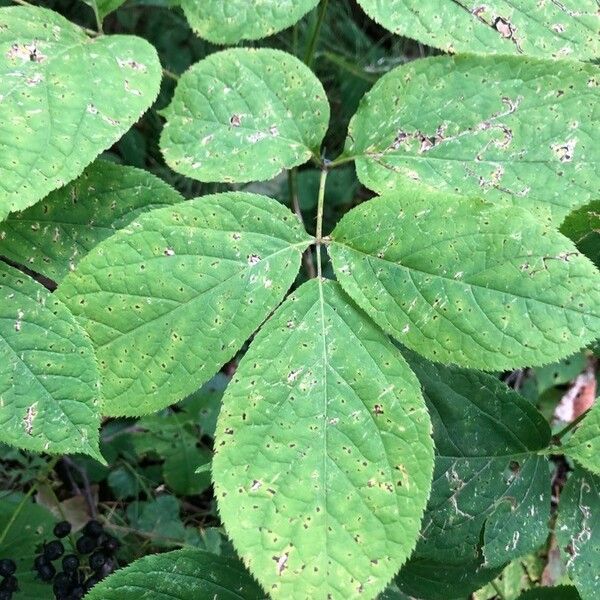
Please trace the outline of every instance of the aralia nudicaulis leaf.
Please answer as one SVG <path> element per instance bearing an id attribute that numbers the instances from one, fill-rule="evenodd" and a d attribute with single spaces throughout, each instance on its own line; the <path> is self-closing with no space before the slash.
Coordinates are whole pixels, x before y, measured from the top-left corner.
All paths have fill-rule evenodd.
<path id="1" fill-rule="evenodd" d="M 408 347 L 433 360 L 486 370 L 496 370 L 547 363 L 569 355 L 600 335 L 600 274 L 591 262 L 577 250 L 571 241 L 523 209 L 490 205 L 483 202 L 436 192 L 390 193 L 362 204 L 345 215 L 333 231 L 330 252 L 337 277 L 343 288 L 382 328 Z"/>
<path id="2" fill-rule="evenodd" d="M 558 226 L 570 211 L 595 199 L 599 182 L 600 146 L 596 141 L 600 136 L 600 126 L 596 114 L 600 84 L 600 67 L 569 61 L 551 61 L 528 58 L 467 56 L 437 57 L 411 62 L 384 75 L 366 95 L 351 123 L 344 155 L 355 157 L 359 180 L 378 193 L 423 187 L 525 207 Z"/>
<path id="3" fill-rule="evenodd" d="M 121 137 L 149 107 L 158 94 L 161 77 L 161 67 L 155 49 L 143 39 L 127 35 L 88 37 L 83 30 L 54 11 L 32 6 L 0 8 L 0 122 L 3 128 L 0 143 L 0 221 L 10 212 L 23 209 L 33 204 L 50 192 L 80 175 L 86 166 Z"/>
<path id="4" fill-rule="evenodd" d="M 456 598 L 467 595 L 486 582 L 478 580 L 478 574 L 489 574 L 490 581 L 506 563 L 535 550 L 543 544 L 548 534 L 546 524 L 550 517 L 551 481 L 547 458 L 539 454 L 550 444 L 551 431 L 547 422 L 531 402 L 509 388 L 496 378 L 488 374 L 430 363 L 412 352 L 404 352 L 409 364 L 419 379 L 432 422 L 436 456 L 432 489 L 416 549 L 397 579 L 402 590 L 413 596 L 430 598 L 435 588 L 439 588 L 438 598 Z M 431 582 L 428 587 L 422 574 L 422 565 L 429 565 Z M 454 570 L 454 575 L 447 581 L 436 579 L 447 570 Z"/>
<path id="5" fill-rule="evenodd" d="M 2 360 L 0 364 L 0 441 L 28 450 L 53 454 L 70 453 L 83 453 L 103 462 L 98 448 L 101 405 L 100 394 L 100 378 L 92 347 L 87 337 L 63 303 L 33 279 L 0 261 L 0 345 Z"/>
<path id="6" fill-rule="evenodd" d="M 42 273 L 59 283 L 94 246 L 131 222 L 143 212 L 182 201 L 182 196 L 167 184 L 148 172 L 131 167 L 127 167 L 103 160 L 97 160 L 85 170 L 81 176 L 67 185 L 49 194 L 44 200 L 21 212 L 11 214 L 4 222 L 0 222 L 0 254 L 35 271 Z"/>
<path id="7" fill-rule="evenodd" d="M 180 4 L 190 25 L 199 36 L 217 44 L 235 44 L 243 40 L 254 40 L 269 36 L 294 24 L 317 5 L 320 0 L 226 0 L 181 0 Z"/>
<path id="8" fill-rule="evenodd" d="M 292 55 L 277 50 L 237 48 L 215 53 L 192 66 L 180 78 L 172 102 L 163 112 L 167 120 L 161 138 L 161 148 L 168 165 L 178 172 L 200 181 L 245 182 L 271 179 L 281 171 L 303 164 L 318 153 L 328 125 L 330 109 L 324 89 L 310 69 Z"/>
<path id="9" fill-rule="evenodd" d="M 413 551 L 430 486 L 433 463 L 433 446 L 430 434 L 431 425 L 416 378 L 392 342 L 349 300 L 336 282 L 311 279 L 289 297 L 257 334 L 226 392 L 217 428 L 213 474 L 221 516 L 240 556 L 272 597 L 286 599 L 375 597 Z"/>
<path id="10" fill-rule="evenodd" d="M 600 17 L 596 0 L 554 0 L 547 2 L 534 2 L 530 0 L 496 0 L 492 3 L 437 0 L 357 0 L 365 12 L 384 27 L 391 31 L 453 54 L 458 53 L 534 55 L 545 58 L 564 58 L 588 60 L 600 57 Z"/>
<path id="11" fill-rule="evenodd" d="M 599 476 L 600 476 L 600 401 L 596 400 L 594 404 L 573 435 L 562 445 L 561 450 L 563 452 L 585 468 Z"/>
<path id="12" fill-rule="evenodd" d="M 59 286 L 57 293 L 78 318 L 92 340 L 100 366 L 106 415 L 137 415 L 149 413 L 181 400 L 206 381 L 241 348 L 244 343 L 282 299 L 298 273 L 302 252 L 312 241 L 292 213 L 276 201 L 262 196 L 238 192 L 207 196 L 145 213 L 123 229 L 94 248 Z"/>

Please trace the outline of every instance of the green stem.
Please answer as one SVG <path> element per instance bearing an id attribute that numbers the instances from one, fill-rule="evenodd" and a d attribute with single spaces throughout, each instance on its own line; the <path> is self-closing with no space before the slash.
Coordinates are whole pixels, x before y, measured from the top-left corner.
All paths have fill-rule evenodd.
<path id="1" fill-rule="evenodd" d="M 322 0 L 320 5 L 316 24 L 312 34 L 310 42 L 305 54 L 304 62 L 308 67 L 312 67 L 317 42 L 324 20 L 328 4 L 328 0 Z"/>
<path id="2" fill-rule="evenodd" d="M 556 440 L 560 440 L 568 433 L 573 429 L 588 415 L 589 409 L 583 413 L 578 417 L 566 426 L 560 431 L 557 434 L 553 436 Z"/>
<path id="3" fill-rule="evenodd" d="M 330 169 L 335 168 L 342 165 L 347 163 L 352 162 L 356 159 L 356 156 L 347 156 L 343 154 L 336 159 L 328 163 L 328 168 Z"/>
<path id="4" fill-rule="evenodd" d="M 288 170 L 288 182 L 289 194 L 294 212 L 305 229 L 305 225 L 300 206 L 299 201 L 297 174 L 297 169 L 295 168 Z M 315 278 L 316 274 L 313 262 L 312 253 L 311 249 L 309 247 L 303 254 L 303 264 L 309 278 Z"/>
<path id="5" fill-rule="evenodd" d="M 165 68 L 163 68 L 162 71 L 165 76 L 177 82 L 179 81 L 179 76 L 171 71 Z"/>
<path id="6" fill-rule="evenodd" d="M 317 259 L 317 273 L 320 280 L 322 277 L 321 247 L 323 242 L 323 222 L 324 202 L 326 182 L 328 173 L 328 170 L 325 166 L 321 171 L 318 199 L 317 212 L 316 237 Z"/>

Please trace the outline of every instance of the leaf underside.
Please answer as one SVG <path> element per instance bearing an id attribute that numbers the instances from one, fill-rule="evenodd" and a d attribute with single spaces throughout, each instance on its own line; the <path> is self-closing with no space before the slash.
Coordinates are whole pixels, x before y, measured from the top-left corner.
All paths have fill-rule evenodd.
<path id="1" fill-rule="evenodd" d="M 55 12 L 37 7 L 18 7 L 0 8 L 0 124 L 1 129 L 0 156 L 0 221 L 10 212 L 24 209 L 81 174 L 84 168 L 121 137 L 150 105 L 158 94 L 161 76 L 161 67 L 155 49 L 147 42 L 137 37 L 117 35 L 88 38 L 82 30 Z"/>
<path id="2" fill-rule="evenodd" d="M 416 39 L 423 43 L 451 53 L 471 52 L 481 54 L 527 54 L 541 57 L 591 59 L 600 56 L 600 17 L 596 0 L 564 0 L 548 2 L 533 2 L 529 0 L 495 0 L 492 5 L 456 0 L 357 0 L 367 14 L 384 27 L 397 34 Z"/>
<path id="3" fill-rule="evenodd" d="M 199 36 L 217 44 L 234 44 L 242 40 L 254 40 L 269 36 L 291 26 L 317 5 L 320 0 L 229 0 L 225 2 L 221 0 L 181 0 L 180 4 L 190 25 Z"/>
<path id="4" fill-rule="evenodd" d="M 514 208 L 487 205 L 479 201 L 431 192 L 407 192 L 403 194 L 390 194 L 363 204 L 349 212 L 336 226 L 329 249 L 337 277 L 343 288 L 382 328 L 410 348 L 433 360 L 486 370 L 498 370 L 546 363 L 568 355 L 597 337 L 600 332 L 600 274 L 588 259 L 579 253 L 572 242 L 525 211 Z"/>
<path id="5" fill-rule="evenodd" d="M 456 56 L 425 59 L 397 68 L 381 78 L 363 100 L 350 125 L 345 154 L 356 157 L 357 175 L 365 185 L 377 192 L 419 186 L 485 198 L 496 203 L 508 203 L 527 208 L 558 225 L 568 213 L 596 198 L 600 169 L 599 121 L 596 117 L 600 71 L 596 66 L 567 61 L 550 61 L 513 57 Z"/>
<path id="6" fill-rule="evenodd" d="M 166 205 L 174 204 L 184 199 L 175 190 L 148 172 L 102 160 L 98 160 L 88 167 L 80 177 L 64 187 L 49 194 L 44 200 L 21 212 L 10 215 L 8 219 L 0 224 L 0 254 L 43 274 L 57 282 L 61 281 L 93 247 L 129 223 L 142 213 Z"/>
<path id="7" fill-rule="evenodd" d="M 313 279 L 303 285 L 281 306 L 256 336 L 227 390 L 218 424 L 213 473 L 221 517 L 241 557 L 273 598 L 335 598 L 375 597 L 407 558 L 414 547 L 430 485 L 433 462 L 430 423 L 416 379 L 391 342 L 346 297 L 337 283 Z"/>
<path id="8" fill-rule="evenodd" d="M 242 193 L 225 193 L 201 198 L 145 213 L 126 227 L 94 248 L 59 286 L 57 293 L 78 318 L 92 340 L 100 366 L 106 415 L 137 415 L 150 413 L 180 400 L 194 391 L 231 358 L 281 300 L 297 275 L 302 251 L 311 241 L 293 214 L 276 201 L 262 196 Z"/>
<path id="9" fill-rule="evenodd" d="M 84 453 L 102 461 L 98 446 L 98 430 L 100 423 L 99 375 L 91 344 L 64 305 L 39 284 L 6 264 L 0 262 L 0 347 L 2 359 L 0 363 L 0 441 L 34 452 L 45 452 L 53 454 Z"/>
<path id="10" fill-rule="evenodd" d="M 193 66 L 181 76 L 172 101 L 163 114 L 167 119 L 161 137 L 161 150 L 169 166 L 178 172 L 197 180 L 211 182 L 245 182 L 271 179 L 282 170 L 301 165 L 318 152 L 329 122 L 329 106 L 324 89 L 311 70 L 293 56 L 279 50 L 238 48 L 212 54 Z"/>

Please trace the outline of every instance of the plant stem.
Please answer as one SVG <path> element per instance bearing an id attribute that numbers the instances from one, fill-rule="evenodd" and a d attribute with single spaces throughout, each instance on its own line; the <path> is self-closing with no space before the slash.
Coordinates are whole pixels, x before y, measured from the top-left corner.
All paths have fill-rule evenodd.
<path id="1" fill-rule="evenodd" d="M 171 71 L 165 68 L 163 68 L 162 71 L 165 76 L 177 82 L 179 81 L 179 76 Z"/>
<path id="2" fill-rule="evenodd" d="M 303 227 L 305 227 L 304 221 L 299 203 L 298 187 L 297 180 L 297 169 L 295 168 L 288 171 L 288 183 L 289 193 L 294 212 L 298 218 Z M 313 262 L 311 249 L 309 247 L 303 254 L 303 261 L 304 267 L 310 279 L 316 277 L 316 274 Z"/>
<path id="3" fill-rule="evenodd" d="M 311 67 L 313 62 L 317 42 L 324 20 L 328 4 L 328 0 L 322 0 L 320 5 L 316 24 L 313 31 L 304 59 L 304 63 L 309 67 Z"/>
<path id="4" fill-rule="evenodd" d="M 328 163 L 328 168 L 331 169 L 353 161 L 356 159 L 356 156 L 347 156 L 343 154 L 336 159 Z"/>
<path id="5" fill-rule="evenodd" d="M 587 415 L 589 411 L 589 409 L 580 415 L 555 435 L 553 436 L 557 441 L 561 440 L 564 436 L 577 426 Z"/>
<path id="6" fill-rule="evenodd" d="M 321 247 L 323 240 L 322 230 L 323 228 L 323 222 L 324 202 L 326 182 L 328 173 L 328 167 L 323 167 L 321 171 L 318 199 L 317 213 L 316 236 L 317 260 L 317 272 L 319 279 L 322 279 Z"/>

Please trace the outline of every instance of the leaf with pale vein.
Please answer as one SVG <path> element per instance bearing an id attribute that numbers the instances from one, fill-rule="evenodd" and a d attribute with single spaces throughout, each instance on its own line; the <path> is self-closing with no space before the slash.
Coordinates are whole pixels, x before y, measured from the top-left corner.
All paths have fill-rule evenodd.
<path id="1" fill-rule="evenodd" d="M 436 456 L 432 490 L 423 522 L 423 529 L 413 557 L 448 564 L 468 563 L 481 553 L 487 568 L 500 567 L 510 560 L 525 555 L 542 545 L 548 534 L 546 524 L 550 517 L 550 478 L 546 458 L 537 455 L 550 443 L 551 431 L 546 421 L 530 402 L 489 374 L 432 364 L 412 353 L 407 353 L 409 364 L 421 382 L 425 399 L 432 419 Z"/>
<path id="2" fill-rule="evenodd" d="M 94 248 L 80 263 L 77 269 L 63 280 L 57 292 L 78 318 L 91 338 L 100 364 L 106 413 L 113 415 L 138 415 L 152 412 L 178 401 L 194 391 L 231 358 L 281 300 L 297 275 L 302 252 L 311 240 L 292 213 L 276 201 L 262 196 L 233 192 L 204 197 L 145 213 L 123 229 Z"/>
<path id="3" fill-rule="evenodd" d="M 62 280 L 94 246 L 128 224 L 142 213 L 166 205 L 171 205 L 183 200 L 182 196 L 168 185 L 148 172 L 100 160 L 90 165 L 79 178 L 64 187 L 49 194 L 44 200 L 21 212 L 11 214 L 6 221 L 0 223 L 0 254 L 58 282 Z"/>
<path id="4" fill-rule="evenodd" d="M 161 76 L 161 67 L 155 49 L 146 41 L 133 36 L 115 35 L 88 38 L 82 29 L 66 20 L 56 12 L 37 7 L 18 7 L 0 8 L 0 221 L 10 212 L 24 209 L 81 174 L 84 168 L 122 136 L 151 104 L 158 94 Z"/>
<path id="5" fill-rule="evenodd" d="M 161 138 L 161 149 L 168 165 L 176 171 L 194 179 L 207 182 L 245 182 L 272 179 L 282 170 L 301 165 L 317 154 L 328 125 L 330 109 L 324 89 L 311 70 L 292 55 L 277 50 L 237 48 L 215 53 L 191 67 L 180 77 L 172 102 L 163 113 L 167 120 Z"/>
<path id="6" fill-rule="evenodd" d="M 567 560 L 567 571 L 577 588 L 582 600 L 596 600 L 600 595 L 600 476 L 592 474 L 576 466 L 560 495 L 559 512 L 555 530 L 556 536 Z"/>
<path id="7" fill-rule="evenodd" d="M 600 79 L 600 69 L 596 66 L 566 61 L 545 61 L 512 57 L 455 56 L 419 60 L 395 69 L 380 79 L 365 97 L 351 123 L 344 155 L 355 157 L 359 180 L 378 193 L 393 189 L 422 187 L 486 198 L 496 203 L 508 203 L 527 208 L 558 225 L 568 213 L 596 198 L 600 168 L 600 122 L 596 117 Z"/>
<path id="8" fill-rule="evenodd" d="M 490 4 L 452 0 L 357 0 L 370 17 L 392 32 L 418 40 L 424 44 L 452 53 L 505 54 L 524 54 L 550 58 L 576 58 L 584 60 L 600 57 L 600 17 L 596 0 L 555 0 L 548 2 L 535 2 L 531 0 L 495 0 Z"/>
<path id="9" fill-rule="evenodd" d="M 273 598 L 372 598 L 382 590 L 413 549 L 430 486 L 433 463 L 430 423 L 416 378 L 386 336 L 345 296 L 337 283 L 314 279 L 304 284 L 278 309 L 252 342 L 225 394 L 217 429 L 213 474 L 221 517 L 241 557 Z"/>
<path id="10" fill-rule="evenodd" d="M 255 40 L 269 36 L 293 25 L 318 4 L 320 0 L 226 0 L 180 0 L 180 4 L 188 21 L 196 33 L 203 38 L 217 44 L 235 44 L 242 40 Z"/>
<path id="11" fill-rule="evenodd" d="M 265 594 L 237 560 L 219 556 L 201 550 L 187 548 L 157 555 L 149 555 L 135 561 L 128 566 L 119 570 L 96 585 L 86 596 L 86 600 L 138 600 L 142 598 L 150 598 L 154 600 L 200 600 L 204 599 L 233 600 L 264 600 Z"/>
<path id="12" fill-rule="evenodd" d="M 579 253 L 572 242 L 522 209 L 493 206 L 477 201 L 441 193 L 419 191 L 405 194 L 389 194 L 362 204 L 345 215 L 334 230 L 329 249 L 337 277 L 345 291 L 386 331 L 410 348 L 433 360 L 486 370 L 497 370 L 543 364 L 571 354 L 600 334 L 600 274 L 588 259 Z"/>
<path id="13" fill-rule="evenodd" d="M 0 348 L 3 359 L 0 363 L 0 441 L 30 451 L 54 454 L 83 453 L 103 462 L 99 449 L 100 402 L 99 375 L 91 344 L 63 303 L 32 279 L 0 261 Z"/>

